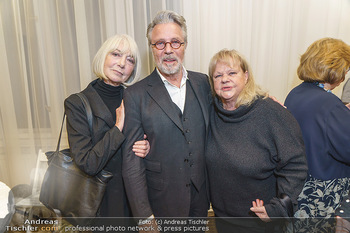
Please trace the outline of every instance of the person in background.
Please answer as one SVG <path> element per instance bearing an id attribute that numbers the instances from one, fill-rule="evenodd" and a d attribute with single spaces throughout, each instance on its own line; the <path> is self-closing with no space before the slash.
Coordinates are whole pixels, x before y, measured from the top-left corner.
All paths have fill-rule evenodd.
<path id="1" fill-rule="evenodd" d="M 344 85 L 342 94 L 341 99 L 344 104 L 350 109 L 350 81 L 349 81 L 350 79 L 348 79 L 346 83 Z"/>
<path id="2" fill-rule="evenodd" d="M 210 97 L 210 88 L 206 75 L 186 70 L 183 64 L 185 52 L 187 45 L 187 31 L 185 18 L 172 11 L 160 11 L 148 26 L 147 33 L 148 42 L 151 48 L 156 67 L 152 73 L 143 80 L 128 88 L 125 92 L 124 99 L 126 114 L 124 131 L 126 136 L 126 140 L 123 146 L 123 176 L 128 198 L 130 202 L 133 216 L 143 219 L 158 217 L 207 217 L 209 205 L 204 154 L 208 123 L 208 109 Z M 151 149 L 146 158 L 137 157 L 131 149 L 135 141 L 141 140 L 146 133 Z"/>
<path id="3" fill-rule="evenodd" d="M 75 161 L 79 168 L 87 174 L 93 176 L 100 172 L 103 169 L 113 173 L 113 177 L 108 183 L 99 211 L 99 217 L 126 217 L 130 216 L 130 212 L 125 193 L 122 177 L 122 168 L 121 147 L 126 136 L 122 133 L 125 118 L 124 107 L 122 101 L 125 87 L 129 86 L 139 81 L 140 58 L 137 46 L 134 40 L 129 35 L 115 35 L 106 40 L 95 55 L 92 65 L 93 72 L 98 77 L 88 85 L 82 92 L 86 96 L 90 103 L 93 116 L 93 126 L 91 135 L 85 110 L 82 101 L 78 96 L 73 94 L 66 99 L 64 105 L 67 118 L 67 128 L 69 145 Z M 141 140 L 135 144 L 135 153 L 141 155 L 148 152 L 149 148 L 149 143 L 145 140 Z"/>
<path id="4" fill-rule="evenodd" d="M 344 81 L 346 73 L 349 71 L 350 63 L 350 46 L 338 39 L 330 38 L 323 38 L 312 43 L 301 57 L 299 66 L 297 70 L 298 77 L 303 81 L 300 85 L 291 90 L 285 101 L 285 105 L 297 120 L 301 128 L 305 144 L 309 170 L 308 177 L 302 192 L 298 198 L 299 204 L 299 209 L 295 216 L 299 218 L 305 218 L 310 220 L 299 221 L 299 227 L 309 232 L 315 228 L 320 232 L 327 232 L 332 230 L 334 220 L 327 221 L 330 217 L 334 217 L 334 213 L 342 199 L 349 193 L 350 184 L 350 111 L 342 102 L 338 97 L 331 92 L 337 86 Z M 320 217 L 320 221 L 326 219 L 323 224 L 316 219 L 308 219 Z"/>
<path id="5" fill-rule="evenodd" d="M 210 110 L 210 129 L 206 147 L 206 161 L 208 172 L 211 202 L 216 218 L 216 225 L 218 232 L 242 232 L 246 233 L 255 232 L 282 232 L 279 227 L 280 221 L 273 221 L 275 217 L 282 218 L 292 217 L 297 208 L 297 198 L 302 188 L 307 175 L 307 167 L 305 151 L 301 131 L 296 120 L 285 108 L 271 98 L 255 84 L 252 71 L 248 63 L 240 53 L 234 50 L 223 49 L 212 57 L 209 67 L 209 80 L 214 98 L 213 105 Z"/>
<path id="6" fill-rule="evenodd" d="M 350 218 L 350 193 L 347 198 L 344 198 L 342 202 L 339 207 L 340 208 L 337 208 L 338 213 L 336 212 L 337 219 L 337 223 L 336 227 L 337 233 L 340 232 L 350 232 L 350 222 L 346 220 L 348 219 L 346 218 Z M 344 85 L 342 94 L 341 99 L 344 104 L 350 109 L 350 79 L 348 79 Z"/>

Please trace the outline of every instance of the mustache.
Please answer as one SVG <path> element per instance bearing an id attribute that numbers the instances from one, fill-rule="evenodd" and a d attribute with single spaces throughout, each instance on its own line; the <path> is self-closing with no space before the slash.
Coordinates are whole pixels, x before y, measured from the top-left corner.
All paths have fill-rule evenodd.
<path id="1" fill-rule="evenodd" d="M 178 61 L 178 58 L 175 56 L 171 55 L 167 55 L 163 57 L 162 57 L 161 61 L 168 60 L 173 60 Z"/>

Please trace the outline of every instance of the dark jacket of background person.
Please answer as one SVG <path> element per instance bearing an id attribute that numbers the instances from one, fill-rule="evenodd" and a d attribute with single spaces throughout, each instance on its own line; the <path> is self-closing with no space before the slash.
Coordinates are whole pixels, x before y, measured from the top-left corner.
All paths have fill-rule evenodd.
<path id="1" fill-rule="evenodd" d="M 344 85 L 342 94 L 341 98 L 342 102 L 347 104 L 350 103 L 350 77 Z"/>
<path id="2" fill-rule="evenodd" d="M 126 207 L 126 198 L 122 179 L 121 168 L 121 146 L 124 141 L 125 137 L 115 125 L 115 119 L 106 105 L 97 92 L 94 87 L 99 82 L 104 82 L 98 79 L 91 82 L 86 89 L 81 92 L 86 95 L 90 103 L 93 116 L 93 136 L 91 134 L 88 123 L 85 109 L 81 100 L 78 96 L 72 95 L 65 100 L 65 112 L 67 116 L 67 130 L 69 143 L 71 151 L 74 156 L 74 160 L 81 170 L 90 175 L 95 175 L 103 169 L 113 173 L 113 177 L 108 183 L 102 202 L 100 209 L 100 216 L 117 217 L 130 216 Z"/>
<path id="3" fill-rule="evenodd" d="M 210 95 L 210 87 L 204 74 L 188 71 L 187 91 L 185 107 L 183 115 L 178 107 L 172 101 L 163 83 L 155 69 L 152 74 L 144 79 L 125 90 L 124 97 L 125 110 L 126 110 L 124 130 L 126 138 L 123 148 L 123 176 L 133 215 L 137 217 L 150 217 L 153 213 L 155 217 L 188 217 L 190 209 L 191 183 L 198 189 L 206 182 L 204 150 L 208 124 L 208 110 Z M 131 149 L 134 142 L 143 138 L 143 134 L 147 135 L 150 145 L 150 152 L 144 159 L 134 155 Z M 194 99 L 189 102 L 188 90 L 193 90 Z M 193 121 L 194 114 L 199 114 L 201 120 Z M 188 123 L 193 130 L 188 130 L 184 125 Z M 196 112 L 193 107 L 192 103 L 198 103 Z M 197 134 L 198 129 L 204 133 Z"/>
<path id="4" fill-rule="evenodd" d="M 243 105 L 233 111 L 225 110 L 219 100 L 215 98 L 210 114 L 210 132 L 208 137 L 206 157 L 209 179 L 211 200 L 215 214 L 220 217 L 251 217 L 255 215 L 250 211 L 252 201 L 258 198 L 264 201 L 266 210 L 269 217 L 288 217 L 287 210 L 281 203 L 278 197 L 283 193 L 288 195 L 292 201 L 295 212 L 297 208 L 297 198 L 303 186 L 307 173 L 307 168 L 304 145 L 301 132 L 297 122 L 291 114 L 278 103 L 269 98 L 265 99 L 259 98 L 250 105 Z"/>
<path id="5" fill-rule="evenodd" d="M 292 90 L 286 98 L 285 104 L 292 113 L 299 123 L 302 130 L 305 143 L 309 169 L 309 173 L 315 178 L 322 180 L 329 180 L 339 178 L 350 177 L 350 111 L 342 102 L 338 97 L 331 93 L 327 92 L 313 83 L 304 82 Z"/>

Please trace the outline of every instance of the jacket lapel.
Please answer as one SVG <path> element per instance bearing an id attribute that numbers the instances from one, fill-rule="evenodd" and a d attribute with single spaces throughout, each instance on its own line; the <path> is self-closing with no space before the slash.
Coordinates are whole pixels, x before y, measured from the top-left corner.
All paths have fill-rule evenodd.
<path id="1" fill-rule="evenodd" d="M 92 99 L 95 101 L 90 101 L 91 109 L 92 107 L 92 112 L 94 116 L 99 118 L 106 122 L 106 123 L 111 129 L 115 124 L 115 119 L 112 119 L 112 115 L 100 96 L 99 96 L 97 92 L 92 86 L 93 82 L 84 90 L 84 94 L 89 98 L 87 99 Z"/>
<path id="2" fill-rule="evenodd" d="M 150 76 L 149 78 L 147 90 L 148 93 L 151 97 L 160 107 L 165 113 L 177 126 L 181 131 L 183 131 L 183 127 L 180 119 L 177 110 L 172 102 L 171 98 L 156 70 L 154 70 Z"/>
<path id="3" fill-rule="evenodd" d="M 197 78 L 189 73 L 188 76 L 191 87 L 192 87 L 198 101 L 202 110 L 203 116 L 205 121 L 205 125 L 208 126 L 209 124 L 209 118 L 208 107 L 208 103 L 206 100 L 208 100 L 210 93 L 205 93 L 201 92 L 200 85 Z"/>

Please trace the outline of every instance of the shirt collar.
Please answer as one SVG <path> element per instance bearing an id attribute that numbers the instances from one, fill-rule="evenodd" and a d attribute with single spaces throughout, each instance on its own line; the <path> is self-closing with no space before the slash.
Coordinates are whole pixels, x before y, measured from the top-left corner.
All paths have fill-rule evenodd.
<path id="1" fill-rule="evenodd" d="M 183 74 L 180 87 L 181 87 L 185 84 L 188 79 L 188 73 L 184 66 L 182 66 Z M 172 86 L 175 86 L 169 82 L 160 72 L 157 67 L 156 69 L 158 74 L 163 82 L 164 83 L 168 84 Z"/>

